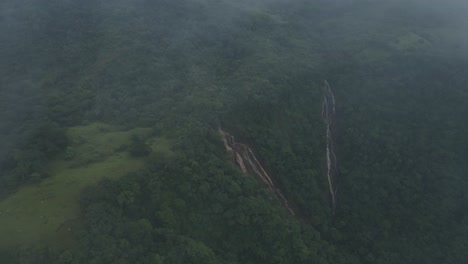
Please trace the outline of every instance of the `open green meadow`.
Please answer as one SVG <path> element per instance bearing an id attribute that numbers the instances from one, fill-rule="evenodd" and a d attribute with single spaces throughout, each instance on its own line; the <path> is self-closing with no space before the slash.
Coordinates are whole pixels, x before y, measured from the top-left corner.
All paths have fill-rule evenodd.
<path id="1" fill-rule="evenodd" d="M 0 249 L 21 244 L 28 244 L 32 242 L 54 242 L 61 243 L 70 241 L 73 236 L 75 227 L 79 226 L 79 197 L 81 190 L 85 187 L 94 185 L 103 178 L 116 178 L 121 177 L 132 171 L 136 171 L 144 167 L 144 158 L 134 158 L 127 151 L 133 135 L 145 140 L 155 153 L 170 151 L 168 141 L 162 138 L 151 137 L 151 129 L 143 128 L 138 128 L 127 131 L 118 131 L 115 127 L 108 125 L 95 123 L 90 125 L 68 128 L 67 135 L 70 141 L 70 145 L 64 153 L 51 162 L 49 166 L 50 176 L 35 185 L 24 186 L 15 193 L 0 202 Z"/>

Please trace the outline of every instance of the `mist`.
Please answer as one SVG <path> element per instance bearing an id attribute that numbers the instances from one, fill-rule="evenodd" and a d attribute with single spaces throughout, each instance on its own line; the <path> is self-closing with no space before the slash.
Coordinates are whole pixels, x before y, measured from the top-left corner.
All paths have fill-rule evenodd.
<path id="1" fill-rule="evenodd" d="M 384 263 L 463 263 L 468 257 L 467 148 L 468 116 L 468 1 L 461 0 L 162 0 L 3 0 L 0 4 L 0 263 Z"/>

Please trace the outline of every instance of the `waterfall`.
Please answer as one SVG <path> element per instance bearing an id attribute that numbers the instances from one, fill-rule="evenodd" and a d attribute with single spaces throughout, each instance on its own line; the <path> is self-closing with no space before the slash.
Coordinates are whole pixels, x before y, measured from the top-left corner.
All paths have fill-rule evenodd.
<path id="1" fill-rule="evenodd" d="M 329 188 L 331 198 L 332 210 L 332 214 L 336 213 L 335 212 L 336 206 L 336 194 L 337 190 L 336 183 L 336 175 L 337 171 L 336 158 L 333 137 L 333 128 L 335 116 L 335 98 L 330 86 L 328 82 L 324 80 L 323 92 L 324 90 L 322 109 L 322 117 L 325 123 L 326 127 L 326 172 Z"/>

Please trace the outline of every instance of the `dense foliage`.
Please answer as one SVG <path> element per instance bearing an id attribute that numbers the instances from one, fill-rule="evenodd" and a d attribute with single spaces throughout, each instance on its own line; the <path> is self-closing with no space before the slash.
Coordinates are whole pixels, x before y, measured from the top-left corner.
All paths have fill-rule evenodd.
<path id="1" fill-rule="evenodd" d="M 150 155 L 152 150 L 144 138 L 133 136 L 127 149 L 133 157 L 146 157 L 146 169 L 115 180 L 106 180 L 81 192 L 79 229 L 67 246 L 46 245 L 19 245 L 15 250 L 0 248 L 2 263 L 405 263 L 462 263 L 468 259 L 468 198 L 465 190 L 468 186 L 468 121 L 468 64 L 466 4 L 461 2 L 383 1 L 226 1 L 192 0 L 84 1 L 24 0 L 1 2 L 0 33 L 3 47 L 0 52 L 0 198 L 7 196 L 22 186 L 39 182 L 48 176 L 50 160 L 66 156 L 69 143 L 65 132 L 68 127 L 96 122 L 109 123 L 123 128 L 150 127 L 153 134 L 169 138 L 174 144 L 171 155 Z M 230 163 L 217 131 L 219 125 L 253 148 L 284 194 L 298 209 L 300 215 L 290 216 L 259 181 L 244 175 Z M 332 216 L 325 169 L 325 127 L 321 116 L 322 82 L 327 79 L 336 95 L 336 143 L 338 159 L 338 203 L 336 214 Z"/>

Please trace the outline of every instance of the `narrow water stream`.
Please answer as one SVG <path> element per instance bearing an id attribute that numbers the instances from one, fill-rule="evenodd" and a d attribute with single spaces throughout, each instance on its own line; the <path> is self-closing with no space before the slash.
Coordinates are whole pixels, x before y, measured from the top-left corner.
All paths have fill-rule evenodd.
<path id="1" fill-rule="evenodd" d="M 335 98 L 331 88 L 328 82 L 324 81 L 323 91 L 324 90 L 322 109 L 322 117 L 326 125 L 326 156 L 327 166 L 326 171 L 328 182 L 331 199 L 332 207 L 332 214 L 336 213 L 335 212 L 336 206 L 336 195 L 337 191 L 336 182 L 336 176 L 337 170 L 335 148 L 334 144 L 333 129 L 335 118 Z"/>

